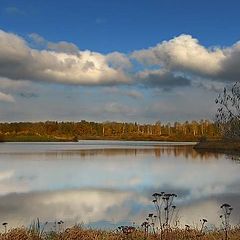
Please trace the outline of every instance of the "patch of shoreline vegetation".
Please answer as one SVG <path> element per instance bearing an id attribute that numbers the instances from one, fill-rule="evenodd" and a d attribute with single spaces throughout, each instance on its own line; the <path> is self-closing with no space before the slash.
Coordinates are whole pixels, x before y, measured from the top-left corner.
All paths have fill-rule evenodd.
<path id="1" fill-rule="evenodd" d="M 19 135 L 9 136 L 10 135 L 0 138 L 0 142 L 76 142 L 79 140 L 110 140 L 115 141 L 113 140 L 120 141 L 144 141 L 175 142 L 199 142 L 199 138 L 197 138 L 190 136 L 178 137 L 180 136 L 133 136 L 124 135 L 120 136 L 85 136 L 75 137 L 77 136 L 69 137 L 63 137 L 47 136 L 25 135 Z"/>
<path id="2" fill-rule="evenodd" d="M 44 232 L 39 232 L 36 228 L 35 230 L 24 228 L 25 227 L 19 228 L 11 229 L 6 233 L 0 234 L 0 240 L 122 240 L 126 239 L 137 240 L 197 240 L 222 240 L 223 236 L 222 232 L 217 229 L 215 231 L 207 232 L 203 235 L 199 229 L 190 229 L 186 227 L 185 229 L 176 229 L 172 230 L 164 235 L 160 238 L 159 234 L 153 233 L 146 234 L 143 230 L 137 229 L 127 234 L 121 231 L 113 231 L 88 229 L 77 225 L 70 228 L 60 231 Z M 240 240 L 240 227 L 235 227 L 230 230 L 228 240 Z"/>
<path id="3" fill-rule="evenodd" d="M 209 229 L 207 226 L 208 220 L 206 219 L 201 219 L 199 226 L 195 225 L 196 226 L 185 225 L 184 227 L 180 227 L 180 222 L 177 208 L 174 204 L 174 198 L 177 198 L 177 195 L 173 193 L 168 193 L 162 192 L 153 194 L 153 203 L 156 209 L 155 213 L 150 213 L 142 224 L 138 227 L 134 222 L 132 226 L 120 226 L 113 230 L 107 230 L 84 228 L 83 225 L 76 225 L 72 227 L 66 228 L 62 220 L 56 221 L 53 227 L 48 232 L 45 229 L 49 222 L 41 223 L 40 222 L 39 218 L 31 224 L 29 228 L 22 227 L 20 228 L 8 228 L 8 222 L 1 223 L 4 229 L 4 233 L 0 233 L 0 240 L 81 240 L 121 240 L 125 239 L 138 240 L 205 240 L 240 240 L 240 227 L 236 226 L 234 227 L 230 225 L 230 217 L 233 210 L 230 204 L 225 203 L 220 206 L 221 212 L 219 217 L 222 227 Z"/>
<path id="4" fill-rule="evenodd" d="M 240 154 L 240 140 L 236 141 L 232 140 L 226 140 L 222 139 L 224 140 L 210 141 L 202 141 L 198 143 L 194 146 L 194 149 L 200 152 L 208 151 L 209 152 L 227 153 L 234 154 Z"/>
<path id="5" fill-rule="evenodd" d="M 51 136 L 46 136 L 26 135 L 18 135 L 16 136 L 7 136 L 1 139 L 0 142 L 74 142 L 78 140 L 73 137 L 70 137 L 66 138 L 62 137 L 63 138 Z"/>

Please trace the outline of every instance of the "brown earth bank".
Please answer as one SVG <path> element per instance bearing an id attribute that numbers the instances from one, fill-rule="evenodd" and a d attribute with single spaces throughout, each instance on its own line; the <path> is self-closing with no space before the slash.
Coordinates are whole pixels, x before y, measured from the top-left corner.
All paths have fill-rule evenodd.
<path id="1" fill-rule="evenodd" d="M 227 153 L 236 154 L 240 154 L 240 140 L 214 140 L 210 141 L 204 141 L 197 143 L 194 147 L 195 150 L 203 152 L 203 151 L 212 152 Z"/>

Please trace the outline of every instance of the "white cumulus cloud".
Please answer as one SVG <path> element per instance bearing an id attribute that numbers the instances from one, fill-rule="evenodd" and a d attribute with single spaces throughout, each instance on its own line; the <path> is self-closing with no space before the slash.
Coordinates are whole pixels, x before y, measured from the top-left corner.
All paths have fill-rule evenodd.
<path id="1" fill-rule="evenodd" d="M 63 42 L 50 46 L 52 50 L 39 50 L 30 48 L 24 39 L 14 34 L 5 32 L 0 30 L 0 76 L 3 77 L 15 80 L 21 79 L 22 80 L 41 81 L 54 82 L 68 84 L 91 85 L 112 85 L 122 83 L 127 83 L 129 79 L 121 69 L 116 69 L 110 66 L 109 65 L 105 56 L 99 53 L 88 51 L 79 51 L 79 56 L 70 51 L 76 51 L 75 45 L 70 45 Z M 66 52 L 66 47 L 68 48 Z"/>
<path id="2" fill-rule="evenodd" d="M 238 81 L 240 72 L 240 41 L 230 47 L 224 48 L 217 47 L 207 48 L 200 44 L 198 40 L 190 35 L 181 35 L 168 41 L 164 41 L 151 48 L 134 51 L 130 56 L 146 66 L 157 66 L 162 69 L 173 72 L 182 72 L 186 74 L 200 76 L 216 80 L 225 81 L 231 80 L 232 81 Z"/>
<path id="3" fill-rule="evenodd" d="M 229 47 L 206 47 L 200 44 L 199 40 L 189 35 L 183 34 L 167 41 L 163 41 L 153 47 L 134 51 L 129 55 L 115 51 L 108 54 L 103 54 L 87 50 L 80 50 L 75 44 L 64 41 L 54 43 L 46 40 L 42 37 L 35 33 L 29 35 L 32 45 L 39 46 L 36 48 L 30 47 L 27 41 L 18 35 L 0 30 L 0 78 L 5 78 L 13 80 L 24 80 L 44 82 L 52 82 L 65 84 L 88 85 L 86 86 L 99 85 L 111 86 L 122 84 L 134 86 L 140 84 L 149 87 L 168 89 L 175 87 L 191 86 L 193 81 L 199 81 L 200 82 L 208 80 L 218 82 L 239 81 L 240 71 L 240 41 Z M 141 63 L 140 67 L 137 63 Z"/>

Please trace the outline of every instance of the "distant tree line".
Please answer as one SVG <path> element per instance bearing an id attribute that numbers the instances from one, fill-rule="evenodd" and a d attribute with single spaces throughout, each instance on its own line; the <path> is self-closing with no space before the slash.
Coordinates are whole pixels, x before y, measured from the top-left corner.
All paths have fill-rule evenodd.
<path id="1" fill-rule="evenodd" d="M 39 122 L 24 122 L 4 123 L 0 123 L 0 140 L 18 136 L 36 136 L 53 137 L 57 139 L 114 139 L 137 140 L 197 140 L 207 138 L 220 138 L 220 132 L 217 124 L 214 123 L 207 120 L 195 121 L 180 123 L 179 122 L 163 124 L 159 121 L 154 124 L 146 124 L 118 122 L 91 122 L 83 120 L 79 122 L 57 122 L 53 121 Z"/>

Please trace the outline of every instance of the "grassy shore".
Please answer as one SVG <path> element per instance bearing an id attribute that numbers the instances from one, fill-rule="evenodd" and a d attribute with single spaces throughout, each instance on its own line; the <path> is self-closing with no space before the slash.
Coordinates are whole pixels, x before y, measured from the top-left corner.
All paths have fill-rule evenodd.
<path id="1" fill-rule="evenodd" d="M 196 142 L 200 139 L 190 136 L 188 137 L 184 137 L 166 136 L 139 136 L 123 135 L 121 136 L 96 136 L 94 137 L 82 136 L 78 139 L 81 140 L 108 140 L 127 141 L 161 141 L 178 142 Z"/>
<path id="2" fill-rule="evenodd" d="M 223 153 L 240 154 L 240 141 L 220 140 L 217 141 L 204 141 L 200 142 L 194 146 L 194 150 L 195 149 L 198 151 L 218 152 Z"/>
<path id="3" fill-rule="evenodd" d="M 181 138 L 160 136 L 161 137 L 154 137 L 148 136 L 144 137 L 128 136 L 121 136 L 117 137 L 105 136 L 107 137 L 99 136 L 92 137 L 86 136 L 82 136 L 78 138 L 74 137 L 62 137 L 62 138 L 51 136 L 30 136 L 22 135 L 24 136 L 19 135 L 21 136 L 7 136 L 0 140 L 0 142 L 75 142 L 79 140 L 97 140 L 126 141 L 158 141 L 179 142 L 196 142 L 199 140 L 198 139 L 190 137 Z"/>
<path id="4" fill-rule="evenodd" d="M 78 140 L 73 137 L 61 137 L 49 136 L 45 136 L 27 135 L 18 135 L 14 136 L 3 136 L 5 137 L 1 139 L 0 142 L 74 142 Z"/>
<path id="5" fill-rule="evenodd" d="M 200 138 L 199 136 L 195 136 L 189 135 L 190 136 L 174 135 L 136 135 L 125 134 L 114 136 L 90 136 L 86 135 L 76 136 L 60 135 L 62 136 L 48 135 L 20 135 L 14 134 L 16 135 L 0 135 L 0 142 L 68 142 L 66 141 L 71 142 L 79 140 L 107 140 L 128 141 L 159 141 L 180 142 L 197 142 L 201 139 Z"/>
<path id="6" fill-rule="evenodd" d="M 140 136 L 115 136 L 117 137 L 111 136 L 90 136 L 92 137 L 86 136 L 82 136 L 78 138 L 74 137 L 64 137 L 44 136 L 33 136 L 21 135 L 19 136 L 8 136 L 3 138 L 0 142 L 68 142 L 73 142 L 79 140 L 110 140 L 115 141 L 113 140 L 120 141 L 159 141 L 180 142 L 197 142 L 198 140 L 197 138 L 189 137 L 181 138 L 164 136 L 154 137 L 148 136 L 144 137 Z"/>
<path id="7" fill-rule="evenodd" d="M 86 229 L 80 226 L 74 226 L 63 231 L 44 233 L 46 232 L 35 229 L 18 228 L 12 229 L 4 233 L 0 234 L 0 240 L 121 240 L 125 239 L 138 240 L 160 240 L 160 234 L 148 233 L 142 230 L 135 229 L 129 233 L 125 233 L 119 230 L 112 231 L 96 230 L 90 229 Z M 214 240 L 220 240 L 225 239 L 224 233 L 220 230 L 217 230 L 209 232 L 204 232 L 199 230 L 193 229 L 173 229 L 162 233 L 161 238 L 163 240 Z M 240 228 L 234 228 L 228 232 L 228 240 L 240 240 Z"/>

